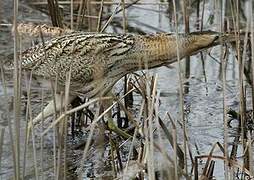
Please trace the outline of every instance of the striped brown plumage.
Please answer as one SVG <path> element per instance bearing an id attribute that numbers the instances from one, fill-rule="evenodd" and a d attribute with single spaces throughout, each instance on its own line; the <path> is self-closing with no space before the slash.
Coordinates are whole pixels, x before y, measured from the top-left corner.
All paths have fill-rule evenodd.
<path id="1" fill-rule="evenodd" d="M 70 87 L 72 93 L 81 91 L 91 97 L 99 93 L 103 95 L 108 92 L 115 82 L 128 73 L 147 68 L 153 68 L 169 64 L 175 61 L 177 57 L 176 42 L 176 36 L 169 34 L 147 35 L 145 36 L 129 34 L 125 35 L 113 34 L 90 34 L 78 32 L 55 38 L 42 44 L 37 45 L 29 49 L 22 53 L 21 61 L 22 69 L 26 71 L 32 71 L 33 75 L 39 78 L 52 79 L 57 79 L 59 90 L 63 90 L 66 79 L 66 75 L 71 69 L 71 82 Z M 179 34 L 179 44 L 180 58 L 194 53 L 202 49 L 217 43 L 218 33 L 210 32 L 198 34 L 194 33 L 189 35 Z"/>
<path id="2" fill-rule="evenodd" d="M 73 97 L 80 93 L 86 94 L 87 98 L 106 94 L 120 78 L 129 73 L 147 68 L 155 68 L 175 62 L 177 58 L 177 46 L 178 44 L 179 54 L 181 59 L 187 55 L 191 55 L 203 49 L 214 46 L 220 43 L 229 40 L 229 35 L 220 36 L 218 32 L 208 32 L 184 34 L 179 34 L 178 43 L 176 35 L 172 34 L 140 35 L 128 34 L 124 35 L 120 34 L 89 34 L 80 32 L 73 33 L 54 38 L 41 44 L 35 46 L 23 52 L 21 58 L 21 64 L 22 70 L 32 72 L 33 76 L 36 76 L 38 81 L 41 79 L 50 80 L 57 80 L 58 88 L 59 91 L 64 90 L 66 80 L 66 76 L 71 70 L 70 96 Z M 45 109 L 44 116 L 46 117 L 54 112 L 53 101 Z M 57 104 L 57 110 L 60 110 L 60 97 L 56 98 Z M 41 114 L 35 118 L 35 123 L 41 118 Z"/>

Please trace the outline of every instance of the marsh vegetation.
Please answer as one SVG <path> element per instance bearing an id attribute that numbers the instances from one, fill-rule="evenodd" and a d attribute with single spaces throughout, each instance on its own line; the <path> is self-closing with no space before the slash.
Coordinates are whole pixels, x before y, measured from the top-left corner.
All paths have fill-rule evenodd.
<path id="1" fill-rule="evenodd" d="M 249 0 L 131 0 L 62 0 L 29 0 L 15 1 L 2 0 L 0 4 L 0 60 L 1 64 L 0 109 L 0 179 L 138 179 L 253 179 L 254 174 L 253 155 L 253 123 L 254 93 L 253 74 L 254 61 L 252 57 L 254 50 L 253 2 Z M 37 114 L 42 111 L 48 101 L 55 98 L 55 82 L 52 82 L 52 89 L 40 88 L 22 76 L 19 61 L 19 54 L 29 47 L 46 41 L 54 37 L 78 31 L 98 33 L 133 33 L 137 34 L 202 32 L 209 30 L 225 33 L 235 33 L 236 41 L 213 47 L 166 67 L 136 72 L 127 75 L 118 82 L 108 96 L 89 99 L 82 95 L 61 111 L 35 125 L 28 131 L 28 125 Z M 109 118 L 113 119 L 114 123 L 129 136 L 113 132 L 111 128 L 112 124 L 108 123 Z M 8 61 L 14 61 L 15 67 L 13 71 L 6 70 L 3 65 Z M 68 98 L 68 87 L 70 82 L 66 79 L 66 88 L 61 95 Z"/>

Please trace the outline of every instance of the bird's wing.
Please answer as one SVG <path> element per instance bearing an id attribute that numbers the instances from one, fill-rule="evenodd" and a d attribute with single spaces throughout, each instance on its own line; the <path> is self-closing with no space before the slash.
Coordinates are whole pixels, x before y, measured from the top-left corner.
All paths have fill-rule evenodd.
<path id="1" fill-rule="evenodd" d="M 66 78 L 66 74 L 71 68 L 71 73 L 72 81 L 76 81 L 81 83 L 87 83 L 95 79 L 106 75 L 103 73 L 106 72 L 107 65 L 111 57 L 117 56 L 126 53 L 130 48 L 133 43 L 132 38 L 133 35 L 125 35 L 103 34 L 93 34 L 81 33 L 79 32 L 58 37 L 39 45 L 33 47 L 23 52 L 21 59 L 21 64 L 23 69 L 26 70 L 33 71 L 33 74 L 47 78 L 57 77 L 59 81 L 60 79 L 64 80 Z"/>

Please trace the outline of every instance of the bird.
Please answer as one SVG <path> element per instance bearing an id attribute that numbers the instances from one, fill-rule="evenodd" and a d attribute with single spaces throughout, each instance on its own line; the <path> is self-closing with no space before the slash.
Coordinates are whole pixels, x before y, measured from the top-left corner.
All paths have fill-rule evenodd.
<path id="1" fill-rule="evenodd" d="M 24 51 L 19 58 L 22 71 L 29 72 L 35 77 L 42 87 L 49 87 L 52 80 L 57 82 L 57 92 L 55 98 L 55 106 L 53 100 L 48 103 L 43 112 L 44 118 L 48 117 L 55 112 L 54 106 L 58 112 L 65 104 L 69 104 L 72 100 L 80 94 L 84 94 L 87 98 L 91 98 L 99 96 L 105 96 L 112 88 L 116 82 L 120 80 L 123 76 L 136 71 L 164 66 L 177 62 L 178 54 L 180 59 L 197 53 L 203 50 L 235 39 L 233 35 L 229 33 L 224 33 L 208 31 L 202 32 L 194 32 L 186 34 L 180 34 L 168 33 L 141 35 L 135 34 L 111 34 L 105 33 L 101 34 L 81 32 L 75 32 L 57 37 L 36 45 Z M 69 84 L 70 93 L 68 102 L 64 102 L 59 92 L 64 91 L 68 72 L 70 75 L 70 86 Z M 32 120 L 33 124 L 37 124 L 42 118 L 42 113 L 40 113 Z"/>

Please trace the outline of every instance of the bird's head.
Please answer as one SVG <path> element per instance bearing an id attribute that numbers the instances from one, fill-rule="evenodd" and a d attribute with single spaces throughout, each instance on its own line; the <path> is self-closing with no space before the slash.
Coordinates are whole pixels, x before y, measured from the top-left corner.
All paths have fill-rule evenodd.
<path id="1" fill-rule="evenodd" d="M 235 35 L 231 33 L 223 33 L 211 31 L 206 31 L 204 32 L 194 32 L 189 34 L 189 41 L 191 50 L 190 51 L 191 54 L 194 54 L 205 49 L 221 44 L 227 43 L 230 42 L 235 41 Z"/>

